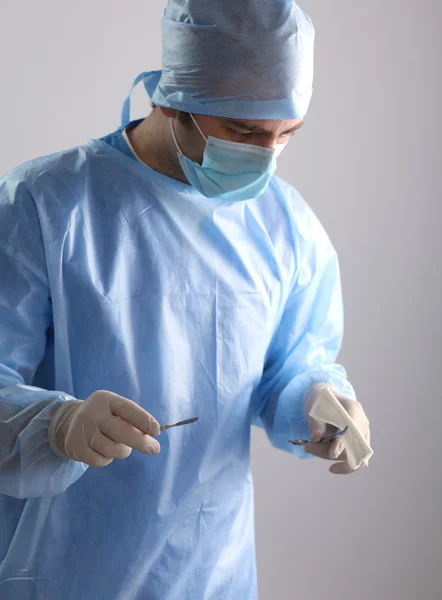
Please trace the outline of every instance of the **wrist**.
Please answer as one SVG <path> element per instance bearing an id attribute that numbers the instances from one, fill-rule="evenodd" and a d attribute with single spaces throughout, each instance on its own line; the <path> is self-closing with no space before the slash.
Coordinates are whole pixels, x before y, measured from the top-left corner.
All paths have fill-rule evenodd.
<path id="1" fill-rule="evenodd" d="M 48 432 L 48 441 L 52 451 L 60 458 L 68 461 L 71 458 L 64 453 L 64 436 L 63 432 L 65 423 L 69 420 L 71 416 L 83 402 L 76 400 L 67 400 L 58 407 L 53 416 L 49 425 Z"/>

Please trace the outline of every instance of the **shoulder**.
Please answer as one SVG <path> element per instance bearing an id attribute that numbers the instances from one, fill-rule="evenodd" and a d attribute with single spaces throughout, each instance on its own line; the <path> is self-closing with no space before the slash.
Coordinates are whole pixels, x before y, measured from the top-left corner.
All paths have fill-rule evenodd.
<path id="1" fill-rule="evenodd" d="M 21 203 L 31 196 L 35 195 L 44 186 L 48 179 L 54 181 L 71 176 L 77 176 L 85 166 L 89 152 L 88 145 L 84 145 L 75 148 L 30 160 L 12 169 L 0 178 L 0 206 L 5 206 L 6 204 Z"/>
<path id="2" fill-rule="evenodd" d="M 74 181 L 84 180 L 82 173 L 86 168 L 88 149 L 86 145 L 28 161 L 14 168 L 0 178 L 0 245 L 11 254 L 20 253 L 29 255 L 29 259 L 42 259 L 43 238 L 42 227 L 50 228 L 54 213 L 62 206 L 67 214 L 75 201 L 72 191 L 75 187 Z"/>
<path id="3" fill-rule="evenodd" d="M 318 249 L 323 248 L 329 248 L 331 244 L 329 237 L 320 220 L 312 208 L 302 196 L 297 189 L 280 177 L 273 177 L 270 183 L 268 192 L 272 196 L 266 200 L 278 203 L 286 218 L 291 231 L 295 239 L 304 246 L 313 246 Z"/>

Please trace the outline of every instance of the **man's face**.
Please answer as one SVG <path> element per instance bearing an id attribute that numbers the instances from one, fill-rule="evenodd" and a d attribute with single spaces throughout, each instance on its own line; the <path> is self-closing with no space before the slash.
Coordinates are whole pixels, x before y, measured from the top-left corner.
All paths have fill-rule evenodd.
<path id="1" fill-rule="evenodd" d="M 223 118 L 203 115 L 193 115 L 205 137 L 211 137 L 234 142 L 254 145 L 272 149 L 279 144 L 286 144 L 289 140 L 304 124 L 304 119 L 290 120 L 243 120 Z M 182 151 L 190 159 L 201 164 L 205 146 L 205 142 L 197 127 L 188 115 L 180 115 L 175 111 L 166 112 L 163 108 L 163 114 L 173 119 L 173 123 L 176 135 Z"/>

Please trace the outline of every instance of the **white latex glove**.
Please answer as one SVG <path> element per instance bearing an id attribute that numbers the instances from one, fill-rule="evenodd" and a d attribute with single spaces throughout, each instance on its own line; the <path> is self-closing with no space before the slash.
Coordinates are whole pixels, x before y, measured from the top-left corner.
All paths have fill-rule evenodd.
<path id="1" fill-rule="evenodd" d="M 60 458 L 74 460 L 95 467 L 103 467 L 108 465 L 115 459 L 127 459 L 134 449 L 153 456 L 160 452 L 160 444 L 150 436 L 160 435 L 160 425 L 149 413 L 132 401 L 107 391 L 96 391 L 85 401 L 68 401 L 63 403 L 53 416 L 49 428 L 49 442 L 52 449 Z"/>
<path id="2" fill-rule="evenodd" d="M 339 393 L 340 392 L 328 384 L 321 383 L 311 386 L 306 393 L 304 404 L 304 412 L 309 426 L 310 438 L 313 443 L 307 444 L 305 448 L 306 452 L 320 458 L 338 462 L 329 469 L 332 474 L 348 474 L 358 470 L 368 465 L 368 462 L 364 462 L 356 468 L 352 468 L 348 462 L 343 437 L 338 438 L 329 443 L 319 443 L 324 436 L 332 435 L 337 432 L 337 428 L 320 420 L 313 418 L 310 414 L 313 406 L 321 393 L 324 389 L 328 388 L 333 394 L 351 418 L 354 424 L 361 433 L 369 447 L 370 443 L 370 424 L 362 406 L 360 403 Z"/>

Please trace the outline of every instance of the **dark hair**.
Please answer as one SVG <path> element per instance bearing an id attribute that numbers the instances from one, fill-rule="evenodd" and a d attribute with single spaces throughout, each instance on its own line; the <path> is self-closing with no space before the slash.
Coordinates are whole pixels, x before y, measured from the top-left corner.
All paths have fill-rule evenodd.
<path id="1" fill-rule="evenodd" d="M 189 113 L 180 111 L 177 111 L 177 113 L 178 119 L 181 124 L 186 125 L 192 122 L 192 119 Z M 152 110 L 154 110 L 159 107 L 153 103 L 151 103 Z"/>

